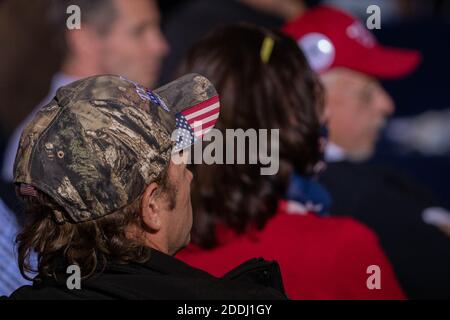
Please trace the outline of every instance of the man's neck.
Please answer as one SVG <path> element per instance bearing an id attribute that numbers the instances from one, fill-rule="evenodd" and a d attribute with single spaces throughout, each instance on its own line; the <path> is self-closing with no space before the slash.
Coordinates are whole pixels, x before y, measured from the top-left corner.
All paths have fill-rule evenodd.
<path id="1" fill-rule="evenodd" d="M 147 247 L 149 247 L 157 250 L 168 255 L 172 255 L 174 254 L 169 248 L 169 243 L 166 236 L 164 232 L 158 232 L 144 231 L 135 225 L 132 225 L 127 228 L 126 234 L 128 239 L 132 239 Z"/>

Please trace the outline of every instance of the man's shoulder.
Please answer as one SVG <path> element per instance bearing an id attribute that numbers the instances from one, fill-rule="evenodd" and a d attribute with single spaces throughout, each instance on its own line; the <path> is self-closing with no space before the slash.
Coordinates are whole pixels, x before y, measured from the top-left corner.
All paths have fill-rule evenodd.
<path id="1" fill-rule="evenodd" d="M 214 299 L 282 299 L 285 295 L 270 286 L 250 281 L 261 268 L 261 264 L 257 266 L 247 275 L 248 270 L 239 270 L 226 278 L 217 278 L 205 272 L 190 266 L 173 257 L 159 253 L 153 254 L 154 260 L 150 259 L 148 263 L 132 263 L 120 265 L 112 263 L 107 266 L 103 272 L 98 272 L 89 278 L 81 280 L 78 288 L 69 289 L 67 284 L 70 280 L 68 275 L 59 274 L 57 279 L 47 278 L 38 285 L 20 287 L 8 299 L 21 300 L 110 299 L 148 299 L 152 300 L 197 299 L 207 300 Z"/>

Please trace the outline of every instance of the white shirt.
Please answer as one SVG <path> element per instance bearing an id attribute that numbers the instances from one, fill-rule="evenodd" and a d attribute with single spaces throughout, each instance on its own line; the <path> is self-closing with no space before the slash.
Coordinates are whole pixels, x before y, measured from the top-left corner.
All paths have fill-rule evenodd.
<path id="1" fill-rule="evenodd" d="M 346 160 L 347 157 L 345 152 L 344 149 L 337 145 L 332 142 L 328 141 L 325 148 L 325 153 L 324 155 L 326 163 L 331 162 L 337 162 Z"/>
<path id="2" fill-rule="evenodd" d="M 9 139 L 8 144 L 5 150 L 3 162 L 3 166 L 1 171 L 1 175 L 4 181 L 11 182 L 13 181 L 13 168 L 16 155 L 20 140 L 21 135 L 23 130 L 31 121 L 35 115 L 41 108 L 51 101 L 55 95 L 58 88 L 62 86 L 66 85 L 74 81 L 78 80 L 78 78 L 65 75 L 61 73 L 56 73 L 53 77 L 51 83 L 50 90 L 46 97 L 42 100 L 16 129 Z"/>

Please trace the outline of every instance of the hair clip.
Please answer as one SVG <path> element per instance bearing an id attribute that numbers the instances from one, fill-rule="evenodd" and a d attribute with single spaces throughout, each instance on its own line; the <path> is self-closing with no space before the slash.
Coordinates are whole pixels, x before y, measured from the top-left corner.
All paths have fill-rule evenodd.
<path id="1" fill-rule="evenodd" d="M 265 62 L 265 64 L 269 62 L 273 49 L 274 45 L 274 41 L 271 37 L 267 36 L 266 36 L 263 41 L 260 52 L 261 59 L 264 64 Z"/>

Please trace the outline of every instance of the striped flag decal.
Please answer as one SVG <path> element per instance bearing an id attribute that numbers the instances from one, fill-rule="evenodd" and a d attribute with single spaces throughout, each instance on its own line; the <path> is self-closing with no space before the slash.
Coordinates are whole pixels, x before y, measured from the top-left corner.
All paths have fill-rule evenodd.
<path id="1" fill-rule="evenodd" d="M 176 124 L 177 134 L 173 151 L 179 151 L 193 144 L 205 134 L 213 128 L 219 117 L 220 111 L 220 107 L 219 96 L 215 96 L 211 98 L 184 110 L 176 114 Z"/>
<path id="2" fill-rule="evenodd" d="M 212 129 L 219 118 L 220 108 L 219 96 L 215 96 L 211 98 L 180 112 L 184 117 L 193 130 L 195 137 L 200 138 L 206 133 Z"/>

